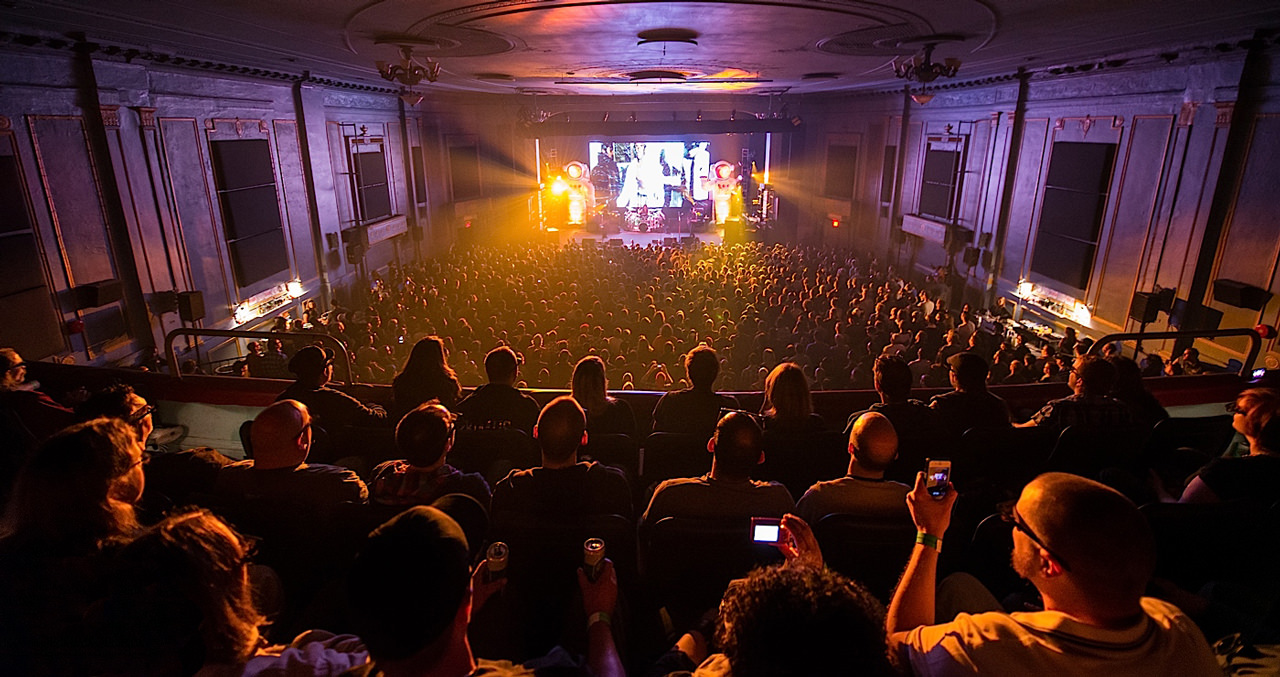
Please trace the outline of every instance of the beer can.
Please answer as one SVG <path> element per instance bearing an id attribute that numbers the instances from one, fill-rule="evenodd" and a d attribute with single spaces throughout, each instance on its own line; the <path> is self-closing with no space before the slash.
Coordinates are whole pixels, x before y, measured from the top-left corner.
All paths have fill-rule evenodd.
<path id="1" fill-rule="evenodd" d="M 487 575 L 487 580 L 490 582 L 503 578 L 506 574 L 505 570 L 508 560 L 509 549 L 506 543 L 498 541 L 491 544 L 486 551 Z"/>
<path id="2" fill-rule="evenodd" d="M 603 570 L 604 566 L 605 550 L 605 542 L 599 538 L 590 538 L 585 541 L 583 548 L 583 568 L 589 580 L 595 582 Z"/>

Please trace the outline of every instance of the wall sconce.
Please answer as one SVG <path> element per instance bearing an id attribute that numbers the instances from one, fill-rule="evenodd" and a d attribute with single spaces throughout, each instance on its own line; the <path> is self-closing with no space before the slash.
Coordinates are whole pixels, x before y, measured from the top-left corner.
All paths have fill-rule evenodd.
<path id="1" fill-rule="evenodd" d="M 922 83 L 929 83 L 940 77 L 955 77 L 962 62 L 955 58 L 948 58 L 940 63 L 932 61 L 932 54 L 938 43 L 927 43 L 922 52 L 911 57 L 902 57 L 893 61 L 893 68 L 896 76 L 908 80 L 912 80 Z"/>

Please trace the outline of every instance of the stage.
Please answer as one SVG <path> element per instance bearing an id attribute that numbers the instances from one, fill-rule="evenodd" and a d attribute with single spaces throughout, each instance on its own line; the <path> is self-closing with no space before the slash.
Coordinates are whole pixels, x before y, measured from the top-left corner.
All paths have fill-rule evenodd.
<path id="1" fill-rule="evenodd" d="M 723 229 L 712 230 L 711 232 L 697 233 L 636 232 L 628 231 L 613 232 L 606 235 L 596 231 L 578 230 L 556 230 L 548 229 L 547 236 L 556 238 L 559 244 L 589 240 L 595 240 L 599 245 L 619 240 L 623 246 L 637 245 L 644 247 L 654 244 L 661 245 L 665 244 L 677 245 L 689 237 L 693 237 L 703 244 L 719 245 L 723 243 Z"/>

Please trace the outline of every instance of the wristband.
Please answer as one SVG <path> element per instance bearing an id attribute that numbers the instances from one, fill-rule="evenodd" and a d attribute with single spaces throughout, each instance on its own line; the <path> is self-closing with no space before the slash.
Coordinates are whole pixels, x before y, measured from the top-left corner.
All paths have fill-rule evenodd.
<path id="1" fill-rule="evenodd" d="M 915 543 L 923 545 L 934 549 L 940 552 L 943 539 L 933 535 L 926 533 L 922 531 L 918 531 L 916 536 Z"/>
<path id="2" fill-rule="evenodd" d="M 607 625 L 611 626 L 611 617 L 609 613 L 601 611 L 597 611 L 589 616 L 587 626 L 589 629 L 596 624 L 602 622 Z"/>

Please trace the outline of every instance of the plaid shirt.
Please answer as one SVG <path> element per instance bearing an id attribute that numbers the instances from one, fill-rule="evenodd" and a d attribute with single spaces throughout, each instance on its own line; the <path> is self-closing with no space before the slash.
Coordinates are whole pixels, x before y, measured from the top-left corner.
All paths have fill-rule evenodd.
<path id="1" fill-rule="evenodd" d="M 1077 394 L 1068 397 L 1050 401 L 1030 419 L 1038 426 L 1054 428 L 1060 430 L 1070 426 L 1098 427 L 1131 425 L 1134 421 L 1131 410 L 1123 402 L 1107 396 L 1089 396 Z"/>

